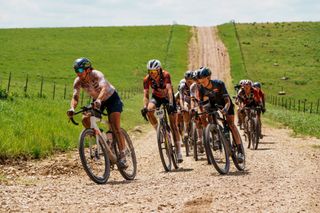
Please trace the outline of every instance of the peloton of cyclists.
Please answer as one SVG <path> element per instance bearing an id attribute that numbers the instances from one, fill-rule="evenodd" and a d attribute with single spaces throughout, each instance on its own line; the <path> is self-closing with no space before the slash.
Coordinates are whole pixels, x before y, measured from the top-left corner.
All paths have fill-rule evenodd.
<path id="1" fill-rule="evenodd" d="M 262 112 L 265 112 L 265 107 L 263 103 L 261 95 L 262 91 L 260 91 L 254 87 L 253 86 L 253 82 L 250 80 L 246 80 L 243 84 L 243 90 L 240 90 L 237 96 L 237 98 L 239 101 L 239 118 L 243 118 L 241 120 L 243 121 L 244 116 L 245 118 L 245 113 L 244 108 L 247 107 L 255 107 L 260 106 L 262 110 Z M 261 126 L 261 124 L 260 113 L 258 113 L 258 120 Z M 260 134 L 260 138 L 262 138 L 262 134 Z"/>
<path id="2" fill-rule="evenodd" d="M 177 158 L 179 163 L 183 161 L 181 149 L 181 142 L 180 137 L 176 123 L 176 118 L 177 114 L 176 103 L 173 92 L 173 89 L 171 81 L 171 77 L 168 71 L 162 69 L 160 61 L 156 59 L 152 59 L 148 61 L 147 66 L 148 73 L 145 77 L 143 81 L 144 88 L 143 107 L 141 112 L 144 117 L 147 115 L 149 121 L 156 130 L 158 123 L 153 111 L 162 104 L 168 104 L 167 112 L 168 110 L 170 124 L 173 134 L 174 141 L 178 152 Z M 150 86 L 152 89 L 152 95 L 150 100 L 149 98 L 149 90 Z"/>

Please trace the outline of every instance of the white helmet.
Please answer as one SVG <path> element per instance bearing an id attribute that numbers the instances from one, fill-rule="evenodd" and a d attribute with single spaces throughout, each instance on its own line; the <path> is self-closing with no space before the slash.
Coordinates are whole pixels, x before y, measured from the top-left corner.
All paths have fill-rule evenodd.
<path id="1" fill-rule="evenodd" d="M 241 85 L 242 86 L 245 82 L 247 80 L 244 79 L 239 81 L 239 85 Z"/>
<path id="2" fill-rule="evenodd" d="M 148 61 L 147 65 L 147 69 L 150 70 L 157 70 L 161 68 L 161 62 L 159 60 L 155 59 L 152 59 Z"/>

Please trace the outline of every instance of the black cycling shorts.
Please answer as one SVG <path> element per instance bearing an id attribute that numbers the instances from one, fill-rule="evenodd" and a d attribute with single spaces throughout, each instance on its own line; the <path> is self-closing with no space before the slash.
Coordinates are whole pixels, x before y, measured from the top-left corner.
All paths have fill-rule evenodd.
<path id="1" fill-rule="evenodd" d="M 162 105 L 160 104 L 169 104 L 169 100 L 166 98 L 160 98 L 156 96 L 152 95 L 150 102 L 154 104 L 155 104 L 156 108 L 158 108 Z M 177 112 L 177 108 L 175 98 L 173 95 L 173 100 L 174 112 Z"/>
<path id="2" fill-rule="evenodd" d="M 115 90 L 114 93 L 106 100 L 101 102 L 101 108 L 100 108 L 102 112 L 106 109 L 109 115 L 114 112 L 120 112 L 120 114 L 123 110 L 123 104 L 117 92 Z"/>

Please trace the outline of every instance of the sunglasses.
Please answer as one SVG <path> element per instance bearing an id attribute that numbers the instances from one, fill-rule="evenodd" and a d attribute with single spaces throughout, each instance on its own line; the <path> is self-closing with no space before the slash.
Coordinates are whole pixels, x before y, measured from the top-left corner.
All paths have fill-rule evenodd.
<path id="1" fill-rule="evenodd" d="M 158 72 L 158 70 L 149 70 L 148 73 L 151 74 L 157 74 Z"/>
<path id="2" fill-rule="evenodd" d="M 77 68 L 79 69 L 75 69 L 76 74 L 77 73 L 81 73 L 84 72 L 84 69 L 82 68 Z"/>

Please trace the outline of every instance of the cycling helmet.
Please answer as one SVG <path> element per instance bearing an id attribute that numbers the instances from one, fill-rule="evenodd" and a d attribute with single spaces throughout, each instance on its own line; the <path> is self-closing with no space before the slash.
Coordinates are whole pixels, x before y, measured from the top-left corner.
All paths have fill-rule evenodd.
<path id="1" fill-rule="evenodd" d="M 201 67 L 199 70 L 200 74 L 199 73 L 199 78 L 204 78 L 210 76 L 211 76 L 211 70 L 209 68 L 205 67 Z"/>
<path id="2" fill-rule="evenodd" d="M 185 72 L 184 77 L 186 80 L 194 78 L 193 77 L 193 71 L 188 70 L 188 71 Z"/>
<path id="3" fill-rule="evenodd" d="M 247 79 L 248 80 L 244 80 L 246 81 L 242 84 L 246 85 L 250 85 L 252 88 L 253 82 L 252 81 Z"/>
<path id="4" fill-rule="evenodd" d="M 79 58 L 77 59 L 76 59 L 73 65 L 74 70 L 76 71 L 80 69 L 83 69 L 84 70 L 88 68 L 92 68 L 92 65 L 89 59 L 85 58 Z"/>
<path id="5" fill-rule="evenodd" d="M 261 89 L 261 83 L 259 82 L 254 82 L 253 87 L 257 87 Z"/>
<path id="6" fill-rule="evenodd" d="M 243 79 L 239 81 L 239 85 L 241 85 L 242 86 L 246 80 Z"/>
<path id="7" fill-rule="evenodd" d="M 147 65 L 147 69 L 150 70 L 157 70 L 161 68 L 161 62 L 159 60 L 155 59 L 152 59 L 148 61 Z"/>
<path id="8" fill-rule="evenodd" d="M 199 78 L 199 74 L 200 74 L 199 70 L 195 70 L 193 73 L 192 79 L 193 78 L 195 80 L 197 80 Z"/>

